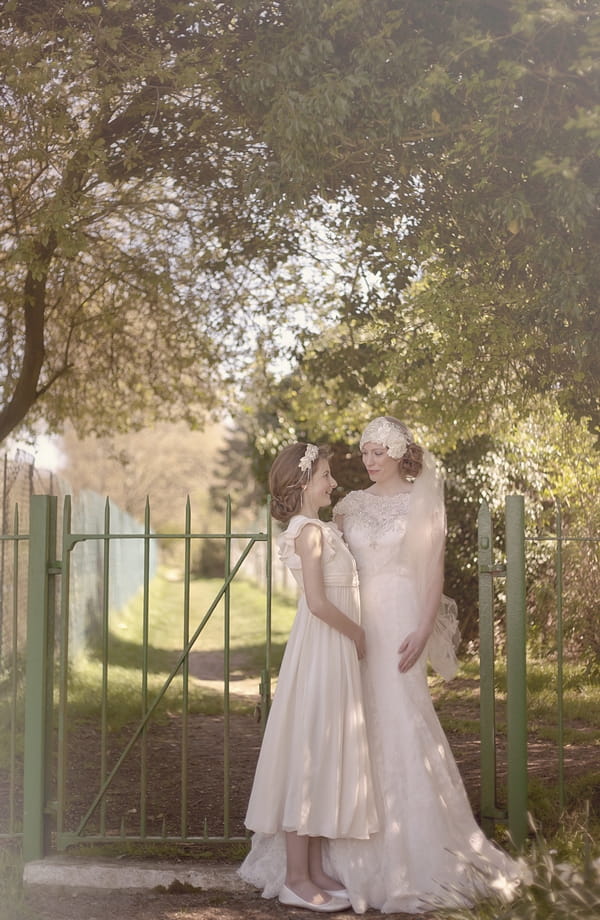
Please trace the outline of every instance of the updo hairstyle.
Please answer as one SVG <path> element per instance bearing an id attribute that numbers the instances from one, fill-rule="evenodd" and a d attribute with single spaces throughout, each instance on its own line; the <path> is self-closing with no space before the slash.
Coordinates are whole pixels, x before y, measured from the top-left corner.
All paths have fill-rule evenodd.
<path id="1" fill-rule="evenodd" d="M 423 448 L 414 441 L 409 428 L 402 422 L 396 418 L 391 416 L 384 416 L 385 419 L 400 429 L 408 441 L 408 445 L 405 453 L 398 462 L 398 469 L 400 476 L 404 479 L 415 479 L 420 473 L 423 466 Z"/>
<path id="2" fill-rule="evenodd" d="M 319 446 L 319 454 L 308 470 L 302 470 L 299 466 L 300 460 L 304 457 L 308 444 L 304 442 L 298 442 L 289 445 L 282 450 L 274 461 L 269 473 L 269 489 L 271 497 L 271 516 L 283 523 L 287 523 L 292 516 L 300 512 L 302 505 L 302 496 L 303 488 L 308 484 L 316 466 L 321 459 L 328 459 L 330 455 L 329 447 Z"/>

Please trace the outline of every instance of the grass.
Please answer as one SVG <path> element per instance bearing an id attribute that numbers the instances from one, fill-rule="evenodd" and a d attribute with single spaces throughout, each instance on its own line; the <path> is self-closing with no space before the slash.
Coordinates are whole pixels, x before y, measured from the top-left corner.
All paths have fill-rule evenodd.
<path id="1" fill-rule="evenodd" d="M 559 808 L 558 765 L 558 706 L 556 684 L 556 661 L 529 659 L 527 663 L 528 698 L 527 703 L 528 731 L 532 742 L 545 744 L 551 763 L 551 774 L 541 778 L 530 774 L 528 782 L 528 806 L 539 827 L 562 859 L 574 856 L 571 841 L 585 822 L 590 837 L 596 841 L 595 852 L 600 856 L 600 684 L 588 675 L 584 664 L 570 661 L 564 662 L 563 735 L 567 759 L 572 761 L 576 756 L 577 746 L 585 743 L 587 751 L 598 747 L 598 756 L 586 771 L 580 768 L 574 777 L 570 765 L 565 766 L 564 808 Z M 476 739 L 479 733 L 479 662 L 475 659 L 462 661 L 457 680 L 446 684 L 438 679 L 432 680 L 432 693 L 441 722 L 448 735 L 471 735 Z M 495 670 L 496 700 L 496 729 L 498 734 L 506 733 L 506 670 L 504 662 L 498 661 Z M 590 807 L 584 822 L 582 810 L 587 802 Z M 507 791 L 500 787 L 500 797 Z M 503 834 L 499 825 L 498 838 Z"/>
<path id="2" fill-rule="evenodd" d="M 547 842 L 532 825 L 534 836 L 526 858 L 526 864 L 530 877 L 527 884 L 523 884 L 516 898 L 508 904 L 496 898 L 483 902 L 473 908 L 443 911 L 438 916 L 445 920 L 591 920 L 600 916 L 600 860 L 592 858 L 592 841 L 585 825 L 569 836 L 573 857 L 570 861 L 565 861 L 555 847 Z"/>
<path id="3" fill-rule="evenodd" d="M 161 650 L 180 649 L 182 640 L 182 612 L 184 604 L 184 583 L 167 578 L 165 573 L 159 573 L 151 582 L 149 596 L 149 642 Z M 251 581 L 235 580 L 231 587 L 231 649 L 254 650 L 263 648 L 265 633 L 265 591 Z M 140 592 L 122 611 L 115 615 L 111 628 L 115 645 L 117 635 L 125 642 L 139 643 L 142 638 L 142 596 Z M 222 586 L 222 579 L 202 579 L 190 582 L 190 633 L 201 622 Z M 296 610 L 296 603 L 294 597 L 274 594 L 272 605 L 272 640 L 275 645 L 285 642 Z M 221 650 L 223 646 L 224 608 L 221 600 L 202 631 L 199 642 L 203 650 L 214 651 Z"/>
<path id="4" fill-rule="evenodd" d="M 184 606 L 184 584 L 160 574 L 151 582 L 146 622 L 144 617 L 143 594 L 139 594 L 121 611 L 111 615 L 109 623 L 107 715 L 111 728 L 117 728 L 140 717 L 140 695 L 143 679 L 143 637 L 146 630 L 148 700 L 150 704 L 159 694 L 177 663 L 185 643 L 182 613 Z M 235 679 L 255 680 L 257 690 L 265 654 L 265 595 L 263 589 L 250 582 L 239 580 L 232 584 L 230 608 L 230 676 Z M 212 686 L 191 677 L 189 685 L 189 708 L 192 713 L 217 714 L 223 710 L 223 693 L 221 688 L 225 618 L 224 604 L 221 600 L 207 620 L 192 648 L 190 658 L 194 668 L 202 673 L 208 668 L 216 677 Z M 82 720 L 97 720 L 100 710 L 99 688 L 102 681 L 102 648 L 97 642 L 90 654 L 80 658 L 71 666 L 69 681 L 69 717 Z M 271 665 L 275 673 L 279 667 L 296 608 L 295 598 L 274 594 L 272 601 Z M 205 579 L 190 582 L 188 638 L 193 637 L 222 586 L 221 579 Z M 157 719 L 181 711 L 183 682 L 180 670 L 172 681 L 156 711 Z M 250 711 L 255 703 L 232 692 L 230 699 L 232 711 Z"/>
<path id="5" fill-rule="evenodd" d="M 587 742 L 600 742 L 600 682 L 593 681 L 586 675 L 585 664 L 574 662 L 565 662 L 563 669 L 563 713 L 565 728 L 565 742 L 577 743 L 584 729 Z M 527 712 L 529 730 L 538 737 L 557 740 L 557 714 L 558 708 L 556 663 L 550 660 L 530 659 L 527 663 L 527 685 L 528 689 Z M 465 680 L 445 685 L 440 681 L 434 682 L 432 690 L 435 698 L 443 699 L 445 710 L 460 709 L 460 704 L 472 699 L 478 693 L 479 677 L 479 661 L 474 658 L 462 662 L 458 677 Z M 504 662 L 498 661 L 495 668 L 495 681 L 496 699 L 501 703 L 506 702 L 506 668 Z"/>

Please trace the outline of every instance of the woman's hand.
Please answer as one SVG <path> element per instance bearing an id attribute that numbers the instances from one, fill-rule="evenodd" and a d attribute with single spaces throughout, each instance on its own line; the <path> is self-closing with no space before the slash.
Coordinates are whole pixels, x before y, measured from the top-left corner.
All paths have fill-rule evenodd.
<path id="1" fill-rule="evenodd" d="M 356 648 L 359 661 L 366 656 L 366 637 L 364 629 L 362 626 L 357 625 L 356 629 L 357 629 L 356 635 L 353 638 Z"/>
<path id="2" fill-rule="evenodd" d="M 398 653 L 400 657 L 398 668 L 401 673 L 409 671 L 419 659 L 427 643 L 428 636 L 424 635 L 418 631 L 414 631 L 405 638 L 398 649 Z"/>

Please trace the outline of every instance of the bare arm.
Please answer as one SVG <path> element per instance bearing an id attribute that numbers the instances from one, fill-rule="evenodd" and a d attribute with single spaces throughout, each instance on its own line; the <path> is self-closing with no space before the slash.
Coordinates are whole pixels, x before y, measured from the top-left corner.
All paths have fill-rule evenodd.
<path id="1" fill-rule="evenodd" d="M 308 606 L 312 614 L 320 619 L 352 640 L 355 644 L 359 658 L 364 658 L 366 649 L 364 629 L 332 603 L 326 596 L 322 565 L 323 545 L 323 535 L 319 526 L 306 524 L 296 539 L 296 551 L 301 560 L 305 593 Z"/>
<path id="2" fill-rule="evenodd" d="M 336 525 L 342 534 L 344 534 L 344 522 L 345 518 L 344 515 L 337 514 L 336 515 L 334 511 L 333 521 Z"/>

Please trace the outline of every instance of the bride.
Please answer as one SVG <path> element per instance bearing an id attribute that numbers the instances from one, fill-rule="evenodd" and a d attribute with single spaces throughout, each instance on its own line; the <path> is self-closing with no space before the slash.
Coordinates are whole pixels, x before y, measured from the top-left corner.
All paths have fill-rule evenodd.
<path id="1" fill-rule="evenodd" d="M 452 602 L 442 597 L 445 518 L 442 483 L 432 456 L 415 443 L 407 426 L 389 415 L 369 422 L 360 440 L 361 456 L 373 485 L 363 491 L 352 492 L 335 505 L 334 516 L 356 561 L 359 573 L 362 623 L 366 633 L 367 657 L 361 662 L 365 713 L 380 831 L 366 840 L 333 840 L 328 843 L 329 870 L 343 881 L 357 914 L 373 907 L 383 912 L 419 912 L 439 908 L 469 905 L 493 893 L 511 897 L 518 883 L 518 864 L 490 842 L 476 824 L 459 772 L 434 709 L 427 684 L 426 667 L 427 659 L 448 680 L 457 668 L 453 640 L 457 625 Z"/>

